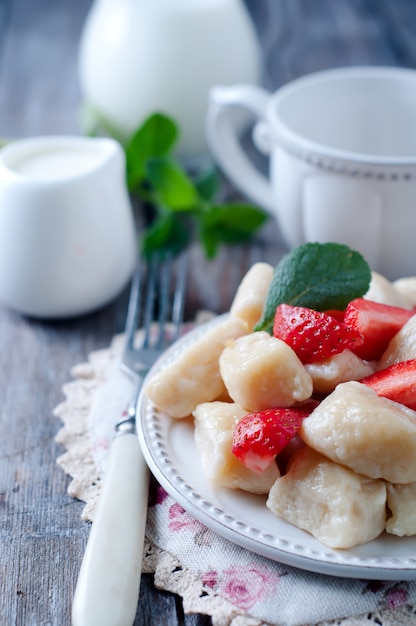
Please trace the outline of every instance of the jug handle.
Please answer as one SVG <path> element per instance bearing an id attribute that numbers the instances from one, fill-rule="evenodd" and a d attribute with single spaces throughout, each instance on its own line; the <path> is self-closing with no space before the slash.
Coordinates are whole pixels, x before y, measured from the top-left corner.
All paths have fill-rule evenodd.
<path id="1" fill-rule="evenodd" d="M 238 131 L 233 122 L 236 106 L 252 114 L 258 120 L 264 120 L 270 95 L 265 89 L 248 85 L 236 85 L 229 87 L 215 87 L 210 90 L 206 124 L 207 140 L 213 155 L 219 166 L 235 186 L 253 201 L 273 215 L 275 212 L 272 187 L 268 179 L 250 160 L 248 156 L 244 151 L 238 136 Z"/>

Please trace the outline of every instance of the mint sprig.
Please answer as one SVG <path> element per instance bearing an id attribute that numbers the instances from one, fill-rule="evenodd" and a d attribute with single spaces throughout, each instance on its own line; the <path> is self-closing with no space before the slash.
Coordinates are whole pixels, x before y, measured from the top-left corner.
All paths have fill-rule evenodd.
<path id="1" fill-rule="evenodd" d="M 368 290 L 371 278 L 371 272 L 368 264 L 359 252 L 352 250 L 346 245 L 334 243 L 307 243 L 291 250 L 288 254 L 284 256 L 275 268 L 262 317 L 254 330 L 264 330 L 271 333 L 275 314 L 277 306 L 282 303 L 311 308 L 320 311 L 334 309 L 343 310 L 352 299 L 363 296 Z"/>
<path id="2" fill-rule="evenodd" d="M 85 106 L 83 112 L 89 135 L 106 134 L 112 136 L 122 143 L 126 158 L 126 179 L 130 194 L 153 208 L 154 217 L 150 224 L 145 226 L 141 239 L 142 252 L 147 255 L 158 249 L 170 249 L 178 253 L 187 246 L 193 237 L 199 239 L 208 259 L 214 259 L 221 244 L 235 244 L 247 241 L 268 219 L 266 212 L 250 204 L 233 202 L 223 203 L 219 202 L 220 182 L 216 168 L 210 167 L 205 170 L 189 173 L 175 156 L 174 151 L 180 136 L 180 131 L 175 121 L 169 117 L 157 112 L 149 116 L 128 141 L 121 140 L 121 135 L 107 120 L 91 107 Z"/>
<path id="3" fill-rule="evenodd" d="M 127 183 L 130 190 L 140 189 L 148 176 L 147 165 L 150 159 L 166 156 L 174 146 L 179 136 L 179 131 L 177 126 L 174 121 L 160 114 L 155 114 L 148 118 L 145 122 L 133 135 L 128 141 L 125 146 L 127 177 Z"/>

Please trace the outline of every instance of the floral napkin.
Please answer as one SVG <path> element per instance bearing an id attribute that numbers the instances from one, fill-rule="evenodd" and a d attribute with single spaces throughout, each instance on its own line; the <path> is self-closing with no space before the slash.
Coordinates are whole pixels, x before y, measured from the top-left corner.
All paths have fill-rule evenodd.
<path id="1" fill-rule="evenodd" d="M 259 626 L 263 625 L 290 626 L 322 624 L 404 626 L 416 625 L 416 581 L 377 581 L 341 578 L 308 572 L 267 559 L 234 544 L 215 533 L 187 513 L 156 481 L 151 480 L 143 571 L 154 573 L 156 586 L 181 595 L 186 613 L 204 613 L 210 615 L 214 626 Z M 72 478 L 68 491 L 70 495 L 87 502 L 82 515 L 85 520 L 93 520 L 95 507 L 100 491 L 100 482 L 105 470 L 115 422 L 129 399 L 132 383 L 118 368 L 124 337 L 116 336 L 108 349 L 90 353 L 88 362 L 75 366 L 71 373 L 74 379 L 63 387 L 66 398 L 54 411 L 64 423 L 56 438 L 67 450 L 57 461 Z"/>

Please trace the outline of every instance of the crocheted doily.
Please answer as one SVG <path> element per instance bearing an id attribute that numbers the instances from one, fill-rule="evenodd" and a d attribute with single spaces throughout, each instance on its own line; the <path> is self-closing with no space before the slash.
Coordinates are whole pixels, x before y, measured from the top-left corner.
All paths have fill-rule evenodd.
<path id="1" fill-rule="evenodd" d="M 55 408 L 54 414 L 64 422 L 55 439 L 67 450 L 56 461 L 72 479 L 67 491 L 72 497 L 85 502 L 81 519 L 93 522 L 96 505 L 100 495 L 101 483 L 108 445 L 101 445 L 105 439 L 98 435 L 91 420 L 92 410 L 98 394 L 117 368 L 124 339 L 123 335 L 117 335 L 108 348 L 90 353 L 87 362 L 74 366 L 70 372 L 73 379 L 63 386 L 64 401 Z M 154 574 L 155 587 L 180 595 L 183 599 L 183 605 L 185 613 L 199 613 L 211 615 L 213 626 L 259 626 L 270 624 L 277 626 L 293 626 L 300 623 L 294 615 L 281 617 L 278 610 L 273 611 L 273 619 L 267 609 L 267 601 L 263 612 L 252 608 L 257 601 L 248 597 L 246 589 L 241 596 L 241 587 L 222 584 L 218 572 L 211 572 L 213 579 L 207 581 L 207 572 L 203 577 L 191 567 L 183 563 L 178 555 L 157 544 L 153 538 L 158 534 L 152 529 L 152 539 L 147 531 L 142 567 L 143 572 Z M 319 621 L 313 620 L 320 625 L 357 626 L 407 626 L 416 625 L 416 612 L 414 608 L 415 590 L 411 588 L 412 583 L 376 583 L 371 589 L 371 581 L 361 581 L 361 595 L 374 593 L 374 599 L 367 605 L 361 604 L 360 616 Z M 148 526 L 155 523 L 155 508 L 149 505 Z M 291 573 L 281 570 L 279 579 L 287 581 Z M 170 516 L 178 505 L 171 502 L 166 514 Z M 193 526 L 188 520 L 181 519 L 181 526 Z M 222 579 L 231 572 L 231 568 L 222 570 Z M 330 613 L 322 611 L 320 618 L 325 620 Z M 197 533 L 202 543 L 205 531 Z M 166 493 L 163 498 L 171 498 Z M 257 566 L 257 576 L 261 569 Z M 304 602 L 300 596 L 297 601 Z"/>

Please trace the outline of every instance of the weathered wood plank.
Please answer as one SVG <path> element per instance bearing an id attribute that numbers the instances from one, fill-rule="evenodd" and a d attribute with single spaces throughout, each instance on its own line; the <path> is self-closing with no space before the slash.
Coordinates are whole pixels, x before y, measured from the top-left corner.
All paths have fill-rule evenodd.
<path id="1" fill-rule="evenodd" d="M 26 319 L 0 306 L 0 598 L 0 623 L 20 626 L 49 624 L 63 626 L 70 624 L 70 607 L 77 575 L 88 534 L 88 526 L 80 520 L 81 503 L 74 502 L 65 492 L 70 479 L 56 465 L 56 458 L 62 451 L 53 439 L 61 424 L 52 415 L 52 408 L 62 400 L 61 385 L 68 380 L 71 365 L 85 360 L 90 351 L 107 346 L 113 334 L 123 330 L 127 289 L 112 305 L 95 314 L 81 319 L 57 323 L 45 323 Z M 265 83 L 271 90 L 299 75 L 337 65 L 382 64 L 414 67 L 416 63 L 416 42 L 413 36 L 416 25 L 416 3 L 412 0 L 319 0 L 247 0 L 265 49 L 267 72 Z M 76 71 L 77 40 L 91 0 L 16 0 L 9 2 L 2 0 L 0 6 L 0 136 L 18 136 L 58 132 L 79 132 L 78 115 L 79 94 Z M 257 260 L 266 260 L 274 264 L 285 249 L 275 224 L 268 227 L 254 246 L 223 250 L 214 264 L 207 262 L 198 247 L 193 247 L 187 313 L 189 317 L 203 307 L 219 313 L 227 309 L 239 280 L 250 264 Z M 144 575 L 135 626 L 207 626 L 211 621 L 205 616 L 184 616 L 176 596 L 154 590 L 151 575 Z M 10 21 L 5 18 L 11 5 Z"/>
<path id="2" fill-rule="evenodd" d="M 5 137 L 31 136 L 36 134 L 71 133 L 80 134 L 78 111 L 80 98 L 77 74 L 77 45 L 83 22 L 91 2 L 87 0 L 71 0 L 71 4 L 63 0 L 38 0 L 29 2 L 13 0 L 8 33 L 3 44 L 3 53 L 0 87 L 0 136 Z"/>

